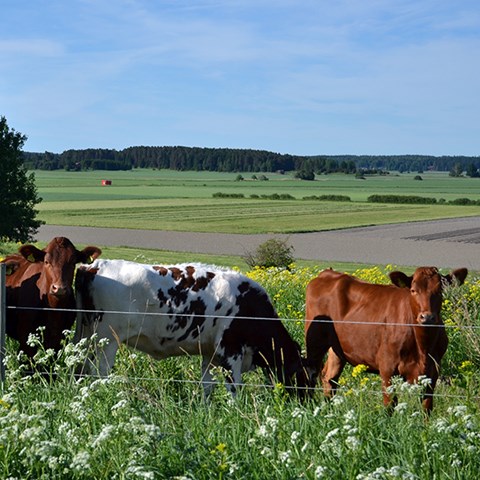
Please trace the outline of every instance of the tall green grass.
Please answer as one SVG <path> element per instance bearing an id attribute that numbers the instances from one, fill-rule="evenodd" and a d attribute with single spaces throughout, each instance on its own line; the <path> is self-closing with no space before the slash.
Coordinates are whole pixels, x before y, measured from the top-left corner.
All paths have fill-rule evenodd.
<path id="1" fill-rule="evenodd" d="M 87 345 L 67 343 L 54 364 L 55 379 L 39 374 L 25 377 L 11 340 L 8 345 L 7 376 L 0 402 L 0 478 L 68 479 L 155 479 L 159 478 L 196 479 L 353 479 L 477 479 L 480 466 L 480 445 L 478 331 L 471 329 L 472 337 L 466 335 L 460 321 L 471 326 L 480 326 L 477 310 L 480 280 L 472 276 L 464 287 L 446 290 L 444 314 L 451 340 L 431 417 L 426 419 L 420 407 L 421 385 L 409 386 L 395 380 L 395 387 L 399 393 L 399 404 L 390 416 L 383 407 L 378 376 L 365 374 L 361 369 L 346 369 L 342 378 L 342 390 L 332 401 L 326 403 L 320 391 L 310 400 L 303 403 L 289 396 L 281 385 L 267 388 L 264 376 L 258 371 L 244 375 L 246 385 L 234 401 L 220 384 L 207 404 L 202 396 L 199 358 L 175 358 L 159 361 L 125 348 L 120 349 L 114 374 L 107 379 L 75 378 L 75 366 L 82 361 L 88 349 Z M 249 275 L 264 285 L 293 336 L 302 342 L 304 286 L 317 270 L 296 267 L 291 270 L 252 270 Z M 370 281 L 385 282 L 389 267 L 357 270 L 356 275 Z M 38 353 L 37 363 L 51 364 L 52 352 Z"/>

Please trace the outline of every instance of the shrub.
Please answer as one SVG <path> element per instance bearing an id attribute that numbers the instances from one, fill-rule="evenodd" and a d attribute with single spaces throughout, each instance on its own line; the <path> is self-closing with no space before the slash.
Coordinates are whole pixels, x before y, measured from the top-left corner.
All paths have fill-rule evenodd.
<path id="1" fill-rule="evenodd" d="M 330 194 L 326 195 L 318 195 L 320 196 L 315 195 L 303 197 L 303 200 L 310 200 L 329 201 L 350 202 L 351 198 L 349 196 L 343 195 Z"/>
<path id="2" fill-rule="evenodd" d="M 252 268 L 257 266 L 262 267 L 276 267 L 287 268 L 294 262 L 293 251 L 293 246 L 289 245 L 286 240 L 276 238 L 272 238 L 261 244 L 257 248 L 255 252 L 247 252 L 244 258 L 245 262 Z"/>
<path id="3" fill-rule="evenodd" d="M 215 192 L 217 193 L 213 193 L 212 196 L 214 198 L 244 198 L 245 196 L 244 194 L 240 193 L 229 193 Z"/>
<path id="4" fill-rule="evenodd" d="M 472 200 L 468 198 L 456 198 L 458 199 L 451 200 L 449 203 L 453 205 L 478 205 L 478 202 L 474 200 Z"/>
<path id="5" fill-rule="evenodd" d="M 373 203 L 384 203 L 407 204 L 436 204 L 437 202 L 436 198 L 424 197 L 412 195 L 408 196 L 409 195 L 380 195 L 372 195 L 368 197 L 367 201 Z"/>

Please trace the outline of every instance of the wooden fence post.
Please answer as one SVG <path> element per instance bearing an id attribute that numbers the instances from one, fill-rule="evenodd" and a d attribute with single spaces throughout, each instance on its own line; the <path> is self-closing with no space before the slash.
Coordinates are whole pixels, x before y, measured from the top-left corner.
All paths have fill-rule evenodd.
<path id="1" fill-rule="evenodd" d="M 5 353 L 5 340 L 6 318 L 6 266 L 4 263 L 0 263 L 0 378 L 3 388 L 3 384 L 5 379 L 5 367 L 4 363 Z"/>

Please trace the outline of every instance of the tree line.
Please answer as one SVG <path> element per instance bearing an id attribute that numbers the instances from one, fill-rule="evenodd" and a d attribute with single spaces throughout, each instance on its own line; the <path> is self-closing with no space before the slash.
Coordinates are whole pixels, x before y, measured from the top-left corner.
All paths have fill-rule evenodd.
<path id="1" fill-rule="evenodd" d="M 302 156 L 276 153 L 264 150 L 170 146 L 159 146 L 155 147 L 139 146 L 121 150 L 109 149 L 95 149 L 67 150 L 59 154 L 48 152 L 41 153 L 23 152 L 26 169 L 56 170 L 60 169 L 71 170 L 127 170 L 139 168 L 232 172 L 269 172 L 286 171 L 313 172 L 317 174 L 341 172 L 345 173 L 397 171 L 401 172 L 448 171 L 455 176 L 460 172 L 466 171 L 469 176 L 477 176 L 480 168 L 480 156 L 441 156 L 419 155 L 330 155 Z"/>

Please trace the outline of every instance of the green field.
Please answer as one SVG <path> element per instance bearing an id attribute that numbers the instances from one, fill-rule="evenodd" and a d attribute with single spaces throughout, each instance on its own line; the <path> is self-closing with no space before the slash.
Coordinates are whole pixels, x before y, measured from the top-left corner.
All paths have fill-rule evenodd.
<path id="1" fill-rule="evenodd" d="M 52 351 L 40 352 L 36 359 L 39 365 L 52 365 L 52 377 L 39 373 L 26 376 L 12 339 L 7 342 L 6 379 L 0 400 L 0 478 L 74 479 L 152 479 L 203 480 L 250 479 L 427 480 L 436 479 L 477 480 L 480 467 L 480 339 L 480 281 L 472 271 L 463 287 L 446 289 L 442 312 L 450 343 L 443 362 L 432 415 L 427 420 L 420 408 L 421 387 L 394 380 L 400 403 L 390 415 L 382 405 L 380 378 L 347 366 L 341 379 L 341 390 L 332 402 L 326 402 L 320 389 L 306 403 L 288 395 L 281 384 L 270 386 L 260 370 L 244 375 L 245 385 L 234 402 L 221 384 L 208 404 L 202 397 L 199 358 L 182 357 L 158 361 L 127 348 L 120 349 L 114 374 L 105 379 L 75 377 L 75 367 L 86 357 L 87 345 L 68 343 L 57 356 Z M 366 203 L 368 195 L 382 193 L 429 196 L 451 200 L 462 197 L 479 199 L 479 179 L 452 179 L 446 174 L 422 174 L 424 181 L 413 181 L 414 174 L 358 180 L 344 175 L 332 175 L 313 182 L 302 182 L 286 176 L 268 174 L 269 182 L 235 181 L 236 174 L 139 170 L 131 172 L 36 172 L 39 194 L 45 199 L 40 205 L 40 218 L 54 224 L 239 232 L 287 232 L 480 214 L 480 207 L 387 205 Z M 292 269 L 255 269 L 245 274 L 265 287 L 287 329 L 302 347 L 306 283 L 317 274 L 320 267 L 298 265 Z M 182 253 L 105 247 L 104 258 L 124 258 L 148 263 L 186 261 Z M 361 279 L 376 283 L 388 283 L 387 269 L 338 264 L 336 268 L 352 272 Z M 341 194 L 350 196 L 353 202 L 320 202 L 300 200 L 305 195 Z M 288 193 L 297 200 L 283 201 L 252 199 L 248 196 L 274 193 Z M 212 199 L 213 192 L 243 193 L 247 199 Z M 215 263 L 234 266 L 237 258 L 216 256 Z M 0 245 L 0 256 L 17 247 L 12 244 Z M 101 178 L 113 179 L 112 187 L 101 187 Z M 197 255 L 199 261 L 212 262 L 209 256 Z M 223 382 L 223 371 L 216 371 L 218 381 Z"/>
<path id="2" fill-rule="evenodd" d="M 289 233 L 325 230 L 368 225 L 475 215 L 480 213 L 479 206 L 429 205 L 400 205 L 367 203 L 368 196 L 376 194 L 416 195 L 449 201 L 464 197 L 480 201 L 479 179 L 449 177 L 447 173 L 422 173 L 422 181 L 414 180 L 415 174 L 393 174 L 386 176 L 367 176 L 365 180 L 342 174 L 320 176 L 313 182 L 299 180 L 288 174 L 267 173 L 268 181 L 252 180 L 252 173 L 243 173 L 244 181 L 235 181 L 238 174 L 213 172 L 182 172 L 166 170 L 136 170 L 124 172 L 89 172 L 35 171 L 38 191 L 43 200 L 39 205 L 39 218 L 50 224 L 231 233 Z M 352 202 L 332 202 L 302 199 L 314 195 L 343 195 L 351 198 Z M 251 198 L 253 194 L 270 196 L 274 194 L 291 195 L 295 200 L 278 200 Z M 242 194 L 245 198 L 211 198 L 217 192 L 228 194 Z M 107 187 L 100 185 L 103 178 L 112 179 L 112 185 Z"/>

